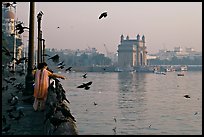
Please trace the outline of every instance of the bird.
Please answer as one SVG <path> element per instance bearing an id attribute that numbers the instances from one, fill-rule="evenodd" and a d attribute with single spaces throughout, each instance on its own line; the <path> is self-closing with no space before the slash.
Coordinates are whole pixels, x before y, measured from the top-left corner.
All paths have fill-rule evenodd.
<path id="1" fill-rule="evenodd" d="M 99 17 L 99 19 L 103 19 L 101 18 L 105 17 L 103 18 L 107 17 L 107 12 L 106 11 L 102 13 Z"/>
<path id="2" fill-rule="evenodd" d="M 9 51 L 6 47 L 3 46 L 2 48 L 2 52 L 4 52 L 6 56 L 12 57 L 10 56 L 12 56 L 14 52 Z"/>
<path id="3" fill-rule="evenodd" d="M 20 23 L 16 25 L 16 30 L 19 30 L 18 34 L 22 34 L 24 31 L 24 29 L 30 29 L 27 27 L 23 27 L 22 24 L 24 23 Z"/>
<path id="4" fill-rule="evenodd" d="M 65 69 L 65 71 L 69 71 L 70 72 L 72 68 L 73 67 L 67 67 L 69 68 Z"/>
<path id="5" fill-rule="evenodd" d="M 59 65 L 63 65 L 64 61 L 62 61 L 57 64 L 59 67 Z"/>
<path id="6" fill-rule="evenodd" d="M 55 103 L 50 103 L 49 106 L 50 106 L 48 111 L 45 116 L 45 119 L 43 123 L 45 124 L 45 122 L 53 116 L 56 112 L 57 104 Z"/>
<path id="7" fill-rule="evenodd" d="M 57 28 L 59 29 L 61 27 L 58 26 Z"/>
<path id="8" fill-rule="evenodd" d="M 186 98 L 190 98 L 190 96 L 186 94 L 186 95 L 183 96 Z"/>
<path id="9" fill-rule="evenodd" d="M 14 77 L 10 77 L 9 80 L 15 81 L 17 79 Z"/>
<path id="10" fill-rule="evenodd" d="M 54 127 L 54 128 L 53 132 L 57 130 L 57 129 L 63 122 L 67 122 L 69 120 L 65 119 L 61 119 L 53 116 L 49 119 L 50 121 L 50 122 Z"/>
<path id="11" fill-rule="evenodd" d="M 87 73 L 86 73 L 82 75 L 83 78 L 87 78 Z"/>
<path id="12" fill-rule="evenodd" d="M 97 105 L 96 101 L 95 103 L 94 101 L 94 105 Z"/>
<path id="13" fill-rule="evenodd" d="M 17 65 L 24 62 L 21 62 L 25 60 L 26 61 L 29 60 L 25 57 L 23 57 L 19 59 L 12 57 L 12 61 L 13 60 L 17 61 L 15 62 Z"/>
<path id="14" fill-rule="evenodd" d="M 89 87 L 92 83 L 92 81 L 85 83 L 80 84 L 82 85 L 77 86 L 77 88 L 85 88 L 83 89 L 87 90 L 91 87 Z"/>
<path id="15" fill-rule="evenodd" d="M 47 54 L 43 54 L 42 56 L 46 56 L 50 57 L 51 56 Z"/>
<path id="16" fill-rule="evenodd" d="M 52 61 L 56 63 L 59 62 L 59 55 L 57 54 L 49 58 L 48 57 L 48 61 L 50 59 L 52 59 Z"/>
<path id="17" fill-rule="evenodd" d="M 61 107 L 60 109 L 65 118 L 69 118 L 70 117 L 75 123 L 76 121 L 74 117 L 71 113 L 68 107 L 63 103 L 62 102 Z"/>
<path id="18" fill-rule="evenodd" d="M 61 64 L 63 65 L 58 65 L 58 67 L 56 68 L 63 69 L 65 66 L 65 64 Z"/>
<path id="19" fill-rule="evenodd" d="M 117 121 L 115 116 L 114 118 L 113 116 L 113 120 L 116 122 Z"/>
<path id="20" fill-rule="evenodd" d="M 13 82 L 5 78 L 2 78 L 8 83 L 12 83 Z"/>

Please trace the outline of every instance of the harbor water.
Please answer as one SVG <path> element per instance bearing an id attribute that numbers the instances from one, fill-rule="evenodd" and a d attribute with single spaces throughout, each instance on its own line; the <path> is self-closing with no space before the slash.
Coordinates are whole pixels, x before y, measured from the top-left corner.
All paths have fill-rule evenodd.
<path id="1" fill-rule="evenodd" d="M 60 73 L 67 77 L 67 80 L 60 80 L 66 92 L 67 97 L 70 102 L 71 111 L 76 120 L 77 129 L 79 135 L 202 135 L 202 71 L 185 71 L 183 76 L 177 76 L 177 72 L 167 72 L 166 75 L 150 73 L 122 72 L 87 72 L 87 78 L 82 78 L 83 72 Z M 81 88 L 77 88 L 77 86 L 90 81 L 94 82 L 90 85 L 90 89 L 86 90 Z M 184 98 L 187 93 L 191 98 Z"/>

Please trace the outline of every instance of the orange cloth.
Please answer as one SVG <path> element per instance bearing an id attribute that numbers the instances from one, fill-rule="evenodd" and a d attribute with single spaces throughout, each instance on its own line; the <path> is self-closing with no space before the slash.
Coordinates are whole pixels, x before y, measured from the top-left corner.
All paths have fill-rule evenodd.
<path id="1" fill-rule="evenodd" d="M 34 93 L 34 97 L 38 99 L 41 99 L 46 100 L 48 92 L 49 81 L 48 72 L 46 69 L 43 69 L 43 71 L 39 70 L 36 71 L 35 76 L 35 82 Z"/>

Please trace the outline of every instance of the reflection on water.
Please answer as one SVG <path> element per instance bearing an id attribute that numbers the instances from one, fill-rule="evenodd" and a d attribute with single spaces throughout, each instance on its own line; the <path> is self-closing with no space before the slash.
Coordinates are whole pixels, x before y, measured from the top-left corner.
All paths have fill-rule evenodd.
<path id="1" fill-rule="evenodd" d="M 151 135 L 156 134 L 160 135 L 171 134 L 202 134 L 202 72 L 184 72 L 186 73 L 184 77 L 178 77 L 176 73 L 172 72 L 165 75 L 159 75 L 151 73 L 136 73 L 130 72 L 108 73 L 101 73 L 89 72 L 86 79 L 81 78 L 83 73 L 67 73 L 68 80 L 61 82 L 67 92 L 67 96 L 71 103 L 70 108 L 77 121 L 77 125 L 80 135 L 145 135 L 149 134 Z M 80 84 L 88 81 L 94 81 L 89 90 L 75 88 Z M 185 94 L 189 94 L 192 98 L 187 99 L 182 96 Z"/>

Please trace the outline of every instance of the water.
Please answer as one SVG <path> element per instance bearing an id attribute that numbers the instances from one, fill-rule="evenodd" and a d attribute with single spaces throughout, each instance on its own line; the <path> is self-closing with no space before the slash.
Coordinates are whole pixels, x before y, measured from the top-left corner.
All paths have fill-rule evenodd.
<path id="1" fill-rule="evenodd" d="M 76 123 L 79 135 L 202 135 L 202 71 L 194 71 L 196 72 L 187 71 L 184 76 L 177 76 L 177 72 L 170 72 L 165 75 L 149 73 L 121 72 L 108 72 L 102 73 L 88 72 L 86 79 L 82 78 L 83 72 L 68 73 L 64 74 L 69 79 L 61 82 L 66 92 L 67 97 L 70 102 L 70 106 L 71 112 L 76 119 Z M 90 81 L 94 81 L 88 90 L 81 89 L 76 87 L 82 83 Z M 191 98 L 185 98 L 184 94 L 188 94 Z M 94 102 L 98 104 L 94 106 Z M 113 121 L 115 117 L 116 121 Z"/>

